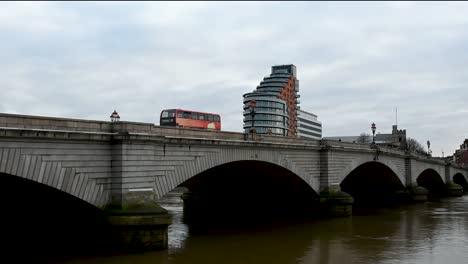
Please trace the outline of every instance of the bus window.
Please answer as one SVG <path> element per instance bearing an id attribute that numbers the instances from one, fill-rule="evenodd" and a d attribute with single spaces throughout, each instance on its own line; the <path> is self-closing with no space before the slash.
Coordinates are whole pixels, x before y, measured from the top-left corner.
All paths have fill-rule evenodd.
<path id="1" fill-rule="evenodd" d="M 183 118 L 187 118 L 187 119 L 191 118 L 191 113 L 187 112 L 184 112 L 183 114 Z"/>
<path id="2" fill-rule="evenodd" d="M 213 122 L 213 115 L 208 115 L 208 121 Z"/>
<path id="3" fill-rule="evenodd" d="M 166 110 L 162 112 L 161 118 L 171 118 L 175 117 L 175 110 Z"/>
<path id="4" fill-rule="evenodd" d="M 198 114 L 198 119 L 201 120 L 205 120 L 205 115 L 203 114 Z"/>
<path id="5" fill-rule="evenodd" d="M 177 117 L 179 118 L 183 118 L 184 112 L 178 112 Z"/>
<path id="6" fill-rule="evenodd" d="M 220 122 L 220 117 L 218 116 L 214 116 L 214 121 L 216 122 Z"/>
<path id="7" fill-rule="evenodd" d="M 172 110 L 164 110 L 161 112 L 160 125 L 163 126 L 175 126 L 176 124 L 175 115 L 175 111 L 174 109 Z"/>

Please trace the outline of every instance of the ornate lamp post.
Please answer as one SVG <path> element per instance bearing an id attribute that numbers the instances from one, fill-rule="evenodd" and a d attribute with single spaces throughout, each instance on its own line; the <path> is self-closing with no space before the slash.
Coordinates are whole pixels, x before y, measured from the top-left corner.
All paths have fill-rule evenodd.
<path id="1" fill-rule="evenodd" d="M 371 126 L 373 137 L 372 144 L 375 144 L 375 136 L 376 126 L 374 122 L 371 124 Z"/>
<path id="2" fill-rule="evenodd" d="M 116 110 L 113 110 L 115 111 L 111 114 L 110 118 L 112 123 L 119 122 L 120 118 L 120 117 Z"/>
<path id="3" fill-rule="evenodd" d="M 255 133 L 254 120 L 256 112 L 255 110 L 256 106 L 256 100 L 251 100 L 253 101 L 250 101 L 249 105 L 251 117 L 252 124 L 250 132 L 253 133 Z"/>

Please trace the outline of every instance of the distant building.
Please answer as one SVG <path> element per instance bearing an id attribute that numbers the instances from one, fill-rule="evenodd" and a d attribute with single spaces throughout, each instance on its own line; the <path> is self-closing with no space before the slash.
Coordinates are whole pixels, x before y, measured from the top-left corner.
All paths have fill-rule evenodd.
<path id="1" fill-rule="evenodd" d="M 392 147 L 395 148 L 406 149 L 406 130 L 398 130 L 397 125 L 392 125 L 392 134 L 385 134 L 379 133 L 375 134 L 375 144 L 382 146 Z M 330 140 L 334 140 L 353 143 L 357 143 L 359 136 L 342 136 L 338 137 L 323 137 L 323 139 Z M 372 143 L 372 134 L 370 139 Z"/>
<path id="2" fill-rule="evenodd" d="M 321 122 L 317 120 L 317 115 L 301 110 L 297 110 L 298 115 L 297 117 L 297 121 L 298 125 L 297 128 L 297 136 L 301 138 L 320 139 L 321 139 L 322 135 L 322 126 Z"/>
<path id="3" fill-rule="evenodd" d="M 406 149 L 406 130 L 398 130 L 397 125 L 393 125 L 392 128 L 392 133 L 390 134 L 380 134 L 380 133 L 375 135 L 375 144 L 385 146 L 403 149 Z"/>
<path id="4" fill-rule="evenodd" d="M 296 65 L 282 65 L 272 66 L 271 70 L 271 74 L 263 79 L 253 92 L 244 94 L 243 99 L 244 132 L 249 133 L 254 126 L 256 134 L 268 134 L 286 136 L 296 136 L 297 132 L 297 113 L 299 101 L 297 98 L 299 98 L 299 80 L 297 80 L 296 69 Z M 255 101 L 255 112 L 252 112 L 251 105 Z"/>
<path id="5" fill-rule="evenodd" d="M 456 150 L 455 154 L 454 152 L 454 157 L 455 163 L 461 166 L 468 167 L 468 139 L 465 139 L 463 144 L 460 145 L 460 149 Z"/>

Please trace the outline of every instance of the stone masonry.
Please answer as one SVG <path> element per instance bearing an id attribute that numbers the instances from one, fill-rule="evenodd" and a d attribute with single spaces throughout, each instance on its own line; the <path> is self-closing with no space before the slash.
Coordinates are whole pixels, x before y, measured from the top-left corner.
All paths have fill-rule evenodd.
<path id="1" fill-rule="evenodd" d="M 135 206 L 135 197 L 139 197 L 147 203 L 149 197 L 156 203 L 158 199 L 185 181 L 208 169 L 233 161 L 256 160 L 271 163 L 289 170 L 302 179 L 317 193 L 335 191 L 339 192 L 339 186 L 349 173 L 362 164 L 369 162 L 379 162 L 391 169 L 405 187 L 416 187 L 418 175 L 429 169 L 435 171 L 445 184 L 452 184 L 455 174 L 468 180 L 468 170 L 441 159 L 407 153 L 396 149 L 379 148 L 359 144 L 321 140 L 312 140 L 264 135 L 258 136 L 254 140 L 243 133 L 154 126 L 154 124 L 131 122 L 112 122 L 5 114 L 0 114 L 0 172 L 35 181 L 66 192 L 102 209 L 114 206 L 114 212 L 127 212 L 127 216 L 136 212 L 141 213 L 144 206 Z M 171 222 L 163 217 L 155 222 L 166 226 Z M 140 208 L 132 213 L 132 208 Z"/>

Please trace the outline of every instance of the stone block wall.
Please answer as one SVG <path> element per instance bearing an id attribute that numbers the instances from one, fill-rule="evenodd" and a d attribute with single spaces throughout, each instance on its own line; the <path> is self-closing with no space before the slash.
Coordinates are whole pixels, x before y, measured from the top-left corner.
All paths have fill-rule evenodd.
<path id="1" fill-rule="evenodd" d="M 103 121 L 84 120 L 78 119 L 59 118 L 49 117 L 33 116 L 23 115 L 17 115 L 0 113 L 0 127 L 22 128 L 33 129 L 56 130 L 78 131 L 99 132 L 111 132 L 111 123 Z"/>

